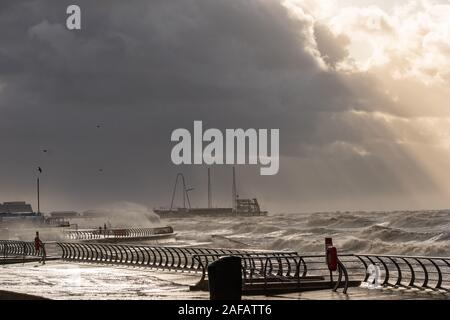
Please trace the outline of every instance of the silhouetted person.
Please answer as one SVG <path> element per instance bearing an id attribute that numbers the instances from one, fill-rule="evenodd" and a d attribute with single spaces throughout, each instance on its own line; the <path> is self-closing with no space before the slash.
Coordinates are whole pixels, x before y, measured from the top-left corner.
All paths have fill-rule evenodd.
<path id="1" fill-rule="evenodd" d="M 34 239 L 34 243 L 36 255 L 38 255 L 40 251 L 42 241 L 41 243 L 41 241 L 39 237 L 39 233 L 40 232 L 36 231 L 36 237 Z"/>
<path id="2" fill-rule="evenodd" d="M 40 261 L 40 263 L 45 264 L 46 254 L 45 246 L 43 242 L 41 240 L 39 236 L 39 232 L 37 230 L 36 232 L 36 236 L 34 240 L 35 251 L 37 256 L 42 255 L 42 257 Z"/>

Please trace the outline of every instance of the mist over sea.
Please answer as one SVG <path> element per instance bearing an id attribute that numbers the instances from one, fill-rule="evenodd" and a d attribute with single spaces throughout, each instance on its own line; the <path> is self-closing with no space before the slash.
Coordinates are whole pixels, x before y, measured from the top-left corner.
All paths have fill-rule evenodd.
<path id="1" fill-rule="evenodd" d="M 161 219 L 146 206 L 129 202 L 119 202 L 87 211 L 102 214 L 98 219 L 71 219 L 71 223 L 82 229 L 87 228 L 97 229 L 105 224 L 110 228 L 145 228 L 171 225 L 176 233 L 176 240 L 169 243 L 162 242 L 157 245 L 196 246 L 223 248 L 277 250 L 293 250 L 301 254 L 324 254 L 324 237 L 332 237 L 335 245 L 340 253 L 363 253 L 434 256 L 449 256 L 450 248 L 450 210 L 432 211 L 359 212 L 347 212 L 272 214 L 265 216 L 243 217 L 245 216 L 233 217 L 191 216 L 184 218 Z M 3 239 L 32 241 L 35 230 L 39 229 L 42 238 L 46 241 L 65 241 L 61 228 L 40 228 L 16 225 L 9 227 L 6 233 L 0 227 L 0 235 Z M 134 242 L 155 245 L 153 241 Z"/>
<path id="2" fill-rule="evenodd" d="M 301 254 L 306 253 L 324 253 L 324 237 L 332 237 L 340 253 L 367 253 L 442 256 L 447 256 L 450 251 L 450 210 L 448 211 L 408 211 L 386 212 L 318 213 L 302 214 L 278 214 L 265 217 L 202 217 L 162 220 L 162 223 L 172 225 L 178 234 L 178 241 L 187 244 L 198 244 L 216 247 L 267 249 L 278 250 L 294 250 Z"/>

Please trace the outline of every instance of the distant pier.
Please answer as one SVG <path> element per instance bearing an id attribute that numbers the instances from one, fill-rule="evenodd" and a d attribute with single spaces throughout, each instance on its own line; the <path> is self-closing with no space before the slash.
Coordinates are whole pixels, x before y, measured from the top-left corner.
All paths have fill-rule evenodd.
<path id="1" fill-rule="evenodd" d="M 120 228 L 98 229 L 89 229 L 67 230 L 63 230 L 64 237 L 68 240 L 73 240 L 85 242 L 105 242 L 110 243 L 128 241 L 138 241 L 157 240 L 174 238 L 176 234 L 171 226 L 166 227 L 148 228 Z"/>

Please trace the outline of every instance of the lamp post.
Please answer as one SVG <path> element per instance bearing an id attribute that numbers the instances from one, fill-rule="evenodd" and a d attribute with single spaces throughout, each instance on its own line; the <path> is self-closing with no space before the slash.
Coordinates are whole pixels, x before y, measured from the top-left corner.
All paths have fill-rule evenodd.
<path id="1" fill-rule="evenodd" d="M 38 174 L 37 181 L 37 195 L 38 209 L 38 213 L 40 216 L 40 178 Z M 40 175 L 42 172 L 42 168 L 40 167 L 38 167 L 38 171 Z"/>
<path id="2" fill-rule="evenodd" d="M 38 214 L 40 214 L 40 180 L 38 176 L 37 181 L 37 193 L 38 209 Z"/>

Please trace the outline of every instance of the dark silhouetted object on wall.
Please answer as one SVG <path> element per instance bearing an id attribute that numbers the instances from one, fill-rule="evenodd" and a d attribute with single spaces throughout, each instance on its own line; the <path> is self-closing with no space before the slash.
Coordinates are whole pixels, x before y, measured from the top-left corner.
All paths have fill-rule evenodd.
<path id="1" fill-rule="evenodd" d="M 224 257 L 212 263 L 208 267 L 208 273 L 210 297 L 211 300 L 241 300 L 242 294 L 242 279 L 241 258 L 232 256 L 228 257 Z"/>

